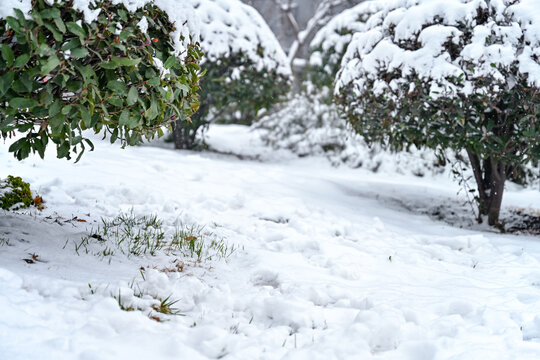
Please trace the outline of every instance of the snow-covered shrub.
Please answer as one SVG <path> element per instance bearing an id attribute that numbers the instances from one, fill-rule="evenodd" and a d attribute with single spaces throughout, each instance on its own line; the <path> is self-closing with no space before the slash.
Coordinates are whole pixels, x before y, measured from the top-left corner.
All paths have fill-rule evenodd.
<path id="1" fill-rule="evenodd" d="M 55 144 L 58 158 L 70 158 L 71 152 L 78 153 L 78 160 L 87 145 L 94 146 L 83 134 L 84 130 L 104 131 L 109 134 L 112 143 L 119 139 L 123 146 L 137 144 L 143 136 L 152 138 L 156 132 L 161 132 L 160 127 L 176 121 L 185 121 L 197 108 L 199 103 L 197 98 L 200 51 L 197 45 L 192 43 L 187 29 L 177 16 L 170 17 L 161 9 L 149 2 L 100 1 L 86 1 L 82 0 L 64 1 L 24 0 L 1 3 L 0 36 L 1 48 L 0 69 L 0 130 L 3 137 L 11 136 L 16 132 L 25 134 L 8 149 L 19 159 L 26 158 L 30 152 L 36 152 L 42 157 L 50 140 Z M 30 11 L 26 14 L 18 8 L 5 8 L 11 4 Z M 166 0 L 156 2 L 168 4 Z"/>
<path id="2" fill-rule="evenodd" d="M 201 108 L 191 119 L 191 123 L 182 124 L 175 129 L 175 147 L 180 148 L 190 148 L 194 146 L 197 129 L 211 122 L 251 124 L 261 109 L 268 108 L 279 100 L 289 90 L 291 71 L 287 58 L 274 35 L 259 13 L 254 9 L 238 0 L 186 0 L 186 4 L 190 4 L 200 20 L 201 45 L 204 55 L 202 67 L 207 72 L 201 81 Z"/>
<path id="3" fill-rule="evenodd" d="M 357 135 L 347 130 L 347 123 L 339 118 L 336 107 L 326 101 L 327 95 L 316 90 L 316 92 L 301 92 L 282 104 L 276 106 L 272 112 L 264 115 L 258 123 L 253 126 L 262 131 L 262 139 L 268 144 L 276 148 L 283 148 L 288 149 L 300 156 L 317 155 L 328 153 L 337 154 L 344 150 L 349 136 L 358 137 Z"/>
<path id="4" fill-rule="evenodd" d="M 365 30 L 366 25 L 365 23 L 371 14 L 381 10 L 381 3 L 376 1 L 367 1 L 359 4 L 338 14 L 316 33 L 310 44 L 310 53 L 308 71 L 307 75 L 310 81 L 315 85 L 319 87 L 332 86 L 339 69 L 342 59 L 354 33 Z"/>
<path id="5" fill-rule="evenodd" d="M 336 87 L 340 103 L 355 129 L 370 141 L 375 141 L 394 149 L 406 148 L 413 144 L 437 149 L 446 148 L 467 151 L 478 189 L 479 212 L 494 226 L 498 221 L 505 180 L 514 169 L 525 163 L 536 162 L 540 157 L 540 17 L 536 0 L 390 0 L 381 2 L 383 9 L 370 16 L 363 31 L 354 34 L 343 60 Z"/>
<path id="6" fill-rule="evenodd" d="M 0 179 L 0 208 L 6 210 L 15 210 L 28 207 L 33 203 L 33 199 L 29 183 L 23 181 L 20 177 L 15 177 L 10 175 L 5 179 Z"/>
<path id="7" fill-rule="evenodd" d="M 347 121 L 341 117 L 336 105 L 328 102 L 330 95 L 325 92 L 331 91 L 325 87 L 321 89 L 307 83 L 307 90 L 297 94 L 292 99 L 275 106 L 274 110 L 264 115 L 253 127 L 260 135 L 263 141 L 275 149 L 286 149 L 301 157 L 308 156 L 326 156 L 333 165 L 338 166 L 342 164 L 355 168 L 360 167 L 376 172 L 380 171 L 420 176 L 428 174 L 439 174 L 450 170 L 450 167 L 442 166 L 433 152 L 414 148 L 394 154 L 381 148 L 376 144 L 367 144 L 361 135 L 355 132 Z"/>

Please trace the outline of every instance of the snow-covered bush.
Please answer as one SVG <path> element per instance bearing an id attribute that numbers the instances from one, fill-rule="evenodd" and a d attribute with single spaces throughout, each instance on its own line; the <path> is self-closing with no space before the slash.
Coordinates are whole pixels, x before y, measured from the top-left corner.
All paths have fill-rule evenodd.
<path id="1" fill-rule="evenodd" d="M 197 129 L 211 122 L 251 124 L 261 109 L 268 108 L 280 99 L 289 89 L 291 71 L 287 58 L 274 35 L 259 13 L 255 9 L 236 0 L 186 0 L 193 8 L 199 19 L 201 45 L 204 55 L 202 68 L 207 72 L 201 81 L 201 107 L 189 123 L 181 124 L 174 131 L 176 148 L 190 148 L 194 146 Z"/>
<path id="2" fill-rule="evenodd" d="M 0 208 L 6 210 L 15 210 L 28 207 L 33 203 L 33 199 L 29 183 L 23 181 L 20 177 L 15 177 L 10 175 L 5 179 L 0 179 Z"/>
<path id="3" fill-rule="evenodd" d="M 119 139 L 123 146 L 137 144 L 143 136 L 152 138 L 156 132 L 161 132 L 160 127 L 176 121 L 185 121 L 197 108 L 199 103 L 197 98 L 200 51 L 197 45 L 191 42 L 189 33 L 179 17 L 171 17 L 151 2 L 93 1 L 76 0 L 66 1 L 22 0 L 0 4 L 0 36 L 1 48 L 0 69 L 0 131 L 4 138 L 19 132 L 25 135 L 13 143 L 10 149 L 19 160 L 27 157 L 30 152 L 36 152 L 42 157 L 50 140 L 55 144 L 58 158 L 70 158 L 71 152 L 78 153 L 78 160 L 87 145 L 94 146 L 83 134 L 84 130 L 104 131 L 109 134 L 112 143 Z M 171 5 L 167 0 L 160 0 L 156 2 Z"/>
<path id="4" fill-rule="evenodd" d="M 364 30 L 366 26 L 365 21 L 374 13 L 381 10 L 381 3 L 376 1 L 367 1 L 359 4 L 338 14 L 316 33 L 310 44 L 310 53 L 308 71 L 308 77 L 311 82 L 319 87 L 332 86 L 339 69 L 342 59 L 354 33 Z"/>
<path id="5" fill-rule="evenodd" d="M 262 140 L 275 149 L 286 149 L 301 157 L 308 156 L 326 156 L 333 165 L 338 166 L 343 164 L 355 168 L 359 167 L 376 172 L 396 173 L 419 176 L 440 174 L 451 170 L 449 166 L 439 163 L 439 159 L 430 151 L 413 148 L 395 154 L 385 150 L 376 144 L 367 144 L 361 135 L 355 132 L 347 121 L 341 117 L 336 105 L 328 102 L 330 95 L 325 92 L 331 91 L 326 87 L 320 89 L 307 83 L 306 91 L 297 94 L 289 100 L 278 105 L 270 112 L 261 117 L 260 121 L 253 125 L 253 129 L 259 133 Z"/>
<path id="6" fill-rule="evenodd" d="M 370 141 L 376 141 L 395 149 L 401 149 L 411 145 L 466 150 L 477 182 L 479 211 L 494 226 L 498 221 L 505 181 L 511 171 L 522 164 L 538 161 L 540 154 L 540 15 L 536 1 L 476 0 L 383 0 L 384 8 L 370 16 L 363 31 L 354 35 L 343 60 L 336 88 L 341 105 L 354 127 Z"/>

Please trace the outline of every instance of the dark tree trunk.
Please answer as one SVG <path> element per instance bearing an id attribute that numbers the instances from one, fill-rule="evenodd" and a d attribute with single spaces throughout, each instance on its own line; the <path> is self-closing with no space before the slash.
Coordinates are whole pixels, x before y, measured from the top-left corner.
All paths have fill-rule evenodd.
<path id="1" fill-rule="evenodd" d="M 482 216 L 487 216 L 489 225 L 493 226 L 498 224 L 506 178 L 506 173 L 507 167 L 502 161 L 496 162 L 491 158 L 480 162 L 478 155 L 474 154 L 472 150 L 467 148 L 467 152 L 472 168 L 478 191 L 478 200 L 479 222 Z"/>
<path id="2" fill-rule="evenodd" d="M 505 164 L 500 161 L 496 162 L 492 160 L 491 165 L 492 183 L 490 195 L 490 205 L 488 213 L 488 222 L 491 226 L 499 224 L 499 216 L 501 208 L 502 200 L 504 189 L 504 185 L 506 178 L 506 168 Z"/>
<path id="3" fill-rule="evenodd" d="M 196 129 L 194 130 L 184 126 L 182 126 L 185 120 L 179 120 L 173 124 L 173 135 L 175 147 L 177 149 L 192 149 L 194 146 Z"/>
<path id="4" fill-rule="evenodd" d="M 489 208 L 488 197 L 488 192 L 489 188 L 486 185 L 485 178 L 482 170 L 482 166 L 480 161 L 477 155 L 473 153 L 471 149 L 467 148 L 466 150 L 467 152 L 477 186 L 478 192 L 478 199 L 479 221 L 481 221 L 481 215 L 487 215 L 487 209 Z"/>

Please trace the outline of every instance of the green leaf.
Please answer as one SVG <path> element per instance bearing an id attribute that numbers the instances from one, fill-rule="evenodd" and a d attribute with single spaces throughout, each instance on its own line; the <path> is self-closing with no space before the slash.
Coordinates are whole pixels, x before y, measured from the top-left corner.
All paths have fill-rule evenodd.
<path id="1" fill-rule="evenodd" d="M 138 99 L 138 92 L 136 87 L 131 87 L 128 93 L 127 100 L 127 104 L 130 106 L 136 103 Z"/>
<path id="2" fill-rule="evenodd" d="M 27 63 L 30 58 L 30 55 L 26 53 L 24 54 L 23 54 L 18 57 L 17 58 L 14 63 L 14 66 L 18 68 L 23 67 Z"/>
<path id="3" fill-rule="evenodd" d="M 9 105 L 14 108 L 24 109 L 27 108 L 32 108 L 38 105 L 37 101 L 33 99 L 27 98 L 15 97 L 17 98 L 13 98 L 9 101 Z"/>
<path id="4" fill-rule="evenodd" d="M 119 108 L 124 107 L 124 103 L 122 97 L 118 96 L 113 96 L 107 100 L 107 103 L 109 103 Z"/>
<path id="5" fill-rule="evenodd" d="M 87 129 L 91 127 L 92 123 L 92 118 L 89 112 L 85 109 L 81 107 L 80 108 L 80 112 L 82 120 L 84 125 Z"/>
<path id="6" fill-rule="evenodd" d="M 25 16 L 21 10 L 17 8 L 14 8 L 13 10 L 16 15 L 17 18 L 20 24 L 24 26 L 25 24 L 26 26 L 26 20 Z"/>
<path id="7" fill-rule="evenodd" d="M 52 55 L 49 59 L 46 64 L 41 67 L 41 73 L 42 75 L 46 75 L 48 74 L 58 66 L 60 65 L 60 61 L 56 55 Z"/>
<path id="8" fill-rule="evenodd" d="M 31 15 L 35 22 L 39 25 L 43 25 L 43 20 L 40 13 L 37 11 L 32 10 Z"/>
<path id="9" fill-rule="evenodd" d="M 2 51 L 2 57 L 6 62 L 8 67 L 13 65 L 14 59 L 14 54 L 11 48 L 6 44 L 2 44 L 1 53 Z"/>
<path id="10" fill-rule="evenodd" d="M 129 140 L 129 145 L 132 146 L 133 146 L 139 143 L 141 139 L 140 135 L 137 133 L 132 133 L 131 138 Z"/>
<path id="11" fill-rule="evenodd" d="M 0 92 L 2 95 L 6 93 L 9 89 L 11 86 L 14 80 L 14 72 L 9 71 L 7 73 L 0 77 Z"/>
<path id="12" fill-rule="evenodd" d="M 125 83 L 121 82 L 117 80 L 112 80 L 107 83 L 107 87 L 111 90 L 116 93 L 125 93 L 126 87 Z"/>
<path id="13" fill-rule="evenodd" d="M 150 109 L 149 107 L 145 112 L 145 116 L 150 120 L 152 120 L 157 117 L 158 113 L 158 111 L 156 101 L 154 97 L 152 97 Z"/>
<path id="14" fill-rule="evenodd" d="M 57 99 L 57 100 L 54 101 L 49 108 L 49 117 L 53 117 L 59 113 L 60 113 L 62 106 L 61 101 Z"/>
<path id="15" fill-rule="evenodd" d="M 118 138 L 119 131 L 118 128 L 115 128 L 111 135 L 110 140 L 111 143 L 114 143 Z"/>
<path id="16" fill-rule="evenodd" d="M 120 125 L 118 126 L 125 126 L 127 125 L 129 121 L 130 112 L 128 109 L 124 109 L 126 110 L 123 110 L 119 118 L 118 124 Z"/>
<path id="17" fill-rule="evenodd" d="M 179 89 L 183 91 L 183 95 L 186 96 L 190 91 L 189 87 L 184 84 L 180 83 L 178 83 L 177 86 Z"/>
<path id="18" fill-rule="evenodd" d="M 63 130 L 64 125 L 65 121 L 65 116 L 60 113 L 59 113 L 54 116 L 49 118 L 49 124 L 51 128 L 52 135 L 59 135 Z"/>
<path id="19" fill-rule="evenodd" d="M 83 66 L 81 65 L 75 65 L 77 69 L 81 74 L 83 77 L 84 82 L 86 83 L 90 82 L 91 78 L 95 76 L 95 73 L 90 65 Z"/>
<path id="20" fill-rule="evenodd" d="M 20 79 L 19 79 L 26 88 L 28 92 L 34 91 L 33 90 L 35 83 L 31 78 L 28 73 L 29 72 L 24 72 L 20 77 Z"/>
<path id="21" fill-rule="evenodd" d="M 42 142 L 38 140 L 33 143 L 33 147 L 35 151 L 36 150 L 41 158 L 43 159 L 45 154 L 45 146 Z"/>
<path id="22" fill-rule="evenodd" d="M 106 69 L 115 69 L 121 66 L 111 61 L 107 61 L 109 62 L 104 62 L 100 64 L 100 67 Z"/>
<path id="23" fill-rule="evenodd" d="M 77 38 L 72 38 L 71 40 L 66 43 L 63 44 L 61 48 L 64 51 L 70 50 L 81 46 L 81 43 L 79 39 Z"/>
<path id="24" fill-rule="evenodd" d="M 44 22 L 43 26 L 45 26 L 53 35 L 54 39 L 58 42 L 62 42 L 63 38 L 62 34 L 53 26 L 49 23 L 48 22 Z"/>
<path id="25" fill-rule="evenodd" d="M 128 121 L 127 126 L 131 129 L 133 129 L 140 125 L 139 124 L 140 118 L 137 116 L 131 116 L 129 119 L 129 123 Z"/>
<path id="26" fill-rule="evenodd" d="M 94 146 L 92 142 L 88 139 L 84 138 L 86 139 L 82 139 L 90 146 L 90 151 L 94 151 Z"/>
<path id="27" fill-rule="evenodd" d="M 121 32 L 119 36 L 121 41 L 125 41 L 126 40 L 132 35 L 131 31 L 125 30 L 121 31 Z"/>
<path id="28" fill-rule="evenodd" d="M 8 150 L 10 152 L 14 152 L 19 150 L 23 147 L 24 143 L 28 142 L 28 139 L 26 138 L 22 138 L 18 140 L 11 145 Z"/>
<path id="29" fill-rule="evenodd" d="M 7 22 L 10 28 L 14 30 L 16 33 L 20 33 L 22 29 L 21 26 L 17 20 L 17 19 L 14 18 L 10 16 L 9 15 L 6 19 Z"/>
<path id="30" fill-rule="evenodd" d="M 58 158 L 62 158 L 67 157 L 69 160 L 69 155 L 70 145 L 68 141 L 66 141 L 61 144 L 61 145 L 57 147 L 57 156 Z"/>
<path id="31" fill-rule="evenodd" d="M 81 144 L 81 148 L 80 152 L 75 161 L 75 163 L 78 163 L 80 160 L 84 152 L 85 148 L 84 149 L 84 144 Z"/>
<path id="32" fill-rule="evenodd" d="M 166 69 L 170 69 L 171 68 L 176 64 L 178 60 L 177 59 L 174 55 L 170 55 L 166 61 L 165 60 L 164 66 Z"/>
<path id="33" fill-rule="evenodd" d="M 113 56 L 112 58 L 111 56 L 111 61 L 119 66 L 136 66 L 140 63 L 141 59 L 137 58 L 136 59 L 132 59 L 127 57 L 117 57 Z"/>
<path id="34" fill-rule="evenodd" d="M 76 48 L 71 50 L 71 56 L 77 59 L 85 57 L 89 55 L 89 53 L 87 49 L 85 48 Z"/>
<path id="35" fill-rule="evenodd" d="M 54 54 L 54 52 L 52 48 L 46 44 L 44 43 L 42 43 L 37 46 L 37 53 L 40 55 L 45 56 L 49 56 L 53 54 Z"/>
<path id="36" fill-rule="evenodd" d="M 54 18 L 54 20 L 53 20 L 58 29 L 61 33 L 65 33 L 66 31 L 66 27 L 62 19 L 60 18 Z"/>
<path id="37" fill-rule="evenodd" d="M 41 11 L 40 14 L 43 19 L 60 18 L 61 16 L 60 10 L 56 8 L 49 8 Z"/>
<path id="38" fill-rule="evenodd" d="M 150 86 L 157 87 L 161 85 L 161 80 L 159 76 L 157 76 L 148 80 L 148 83 Z"/>
<path id="39" fill-rule="evenodd" d="M 72 106 L 71 105 L 67 105 L 62 108 L 61 113 L 64 115 L 68 115 L 72 109 Z"/>
<path id="40" fill-rule="evenodd" d="M 83 40 L 84 42 L 84 38 L 86 38 L 86 33 L 83 28 L 74 22 L 68 22 L 66 25 L 68 30 L 72 33 L 80 37 L 82 42 Z"/>

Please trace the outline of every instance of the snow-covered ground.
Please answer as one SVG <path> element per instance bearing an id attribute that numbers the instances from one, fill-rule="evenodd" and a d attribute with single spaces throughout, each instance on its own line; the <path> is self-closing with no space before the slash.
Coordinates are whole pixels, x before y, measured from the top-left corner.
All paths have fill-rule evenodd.
<path id="1" fill-rule="evenodd" d="M 0 360 L 123 359 L 403 359 L 425 360 L 448 359 L 540 359 L 540 239 L 532 236 L 501 235 L 487 229 L 476 231 L 456 228 L 406 209 L 419 204 L 440 204 L 451 209 L 459 186 L 444 176 L 419 178 L 382 171 L 376 174 L 362 169 L 332 168 L 324 158 L 299 158 L 263 147 L 254 135 L 241 127 L 216 127 L 209 132 L 208 144 L 223 153 L 241 153 L 243 158 L 211 152 L 182 152 L 149 145 L 125 149 L 97 141 L 96 151 L 87 153 L 78 164 L 56 159 L 51 151 L 44 160 L 34 157 L 18 163 L 7 151 L 9 143 L 0 145 L 0 176 L 21 175 L 46 202 L 45 211 L 0 212 Z M 154 256 L 92 255 L 102 245 L 94 244 L 89 254 L 75 249 L 81 238 L 94 232 L 102 217 L 112 218 L 131 209 L 135 215 L 158 214 L 168 231 L 181 223 L 204 226 L 204 232 L 239 249 L 228 257 L 197 262 L 164 254 Z M 141 311 L 122 311 L 120 307 L 169 297 L 182 316 L 160 315 L 161 322 L 150 318 L 151 306 Z M 510 186 L 504 205 L 540 209 L 540 192 Z M 183 260 L 182 272 L 173 270 Z"/>

